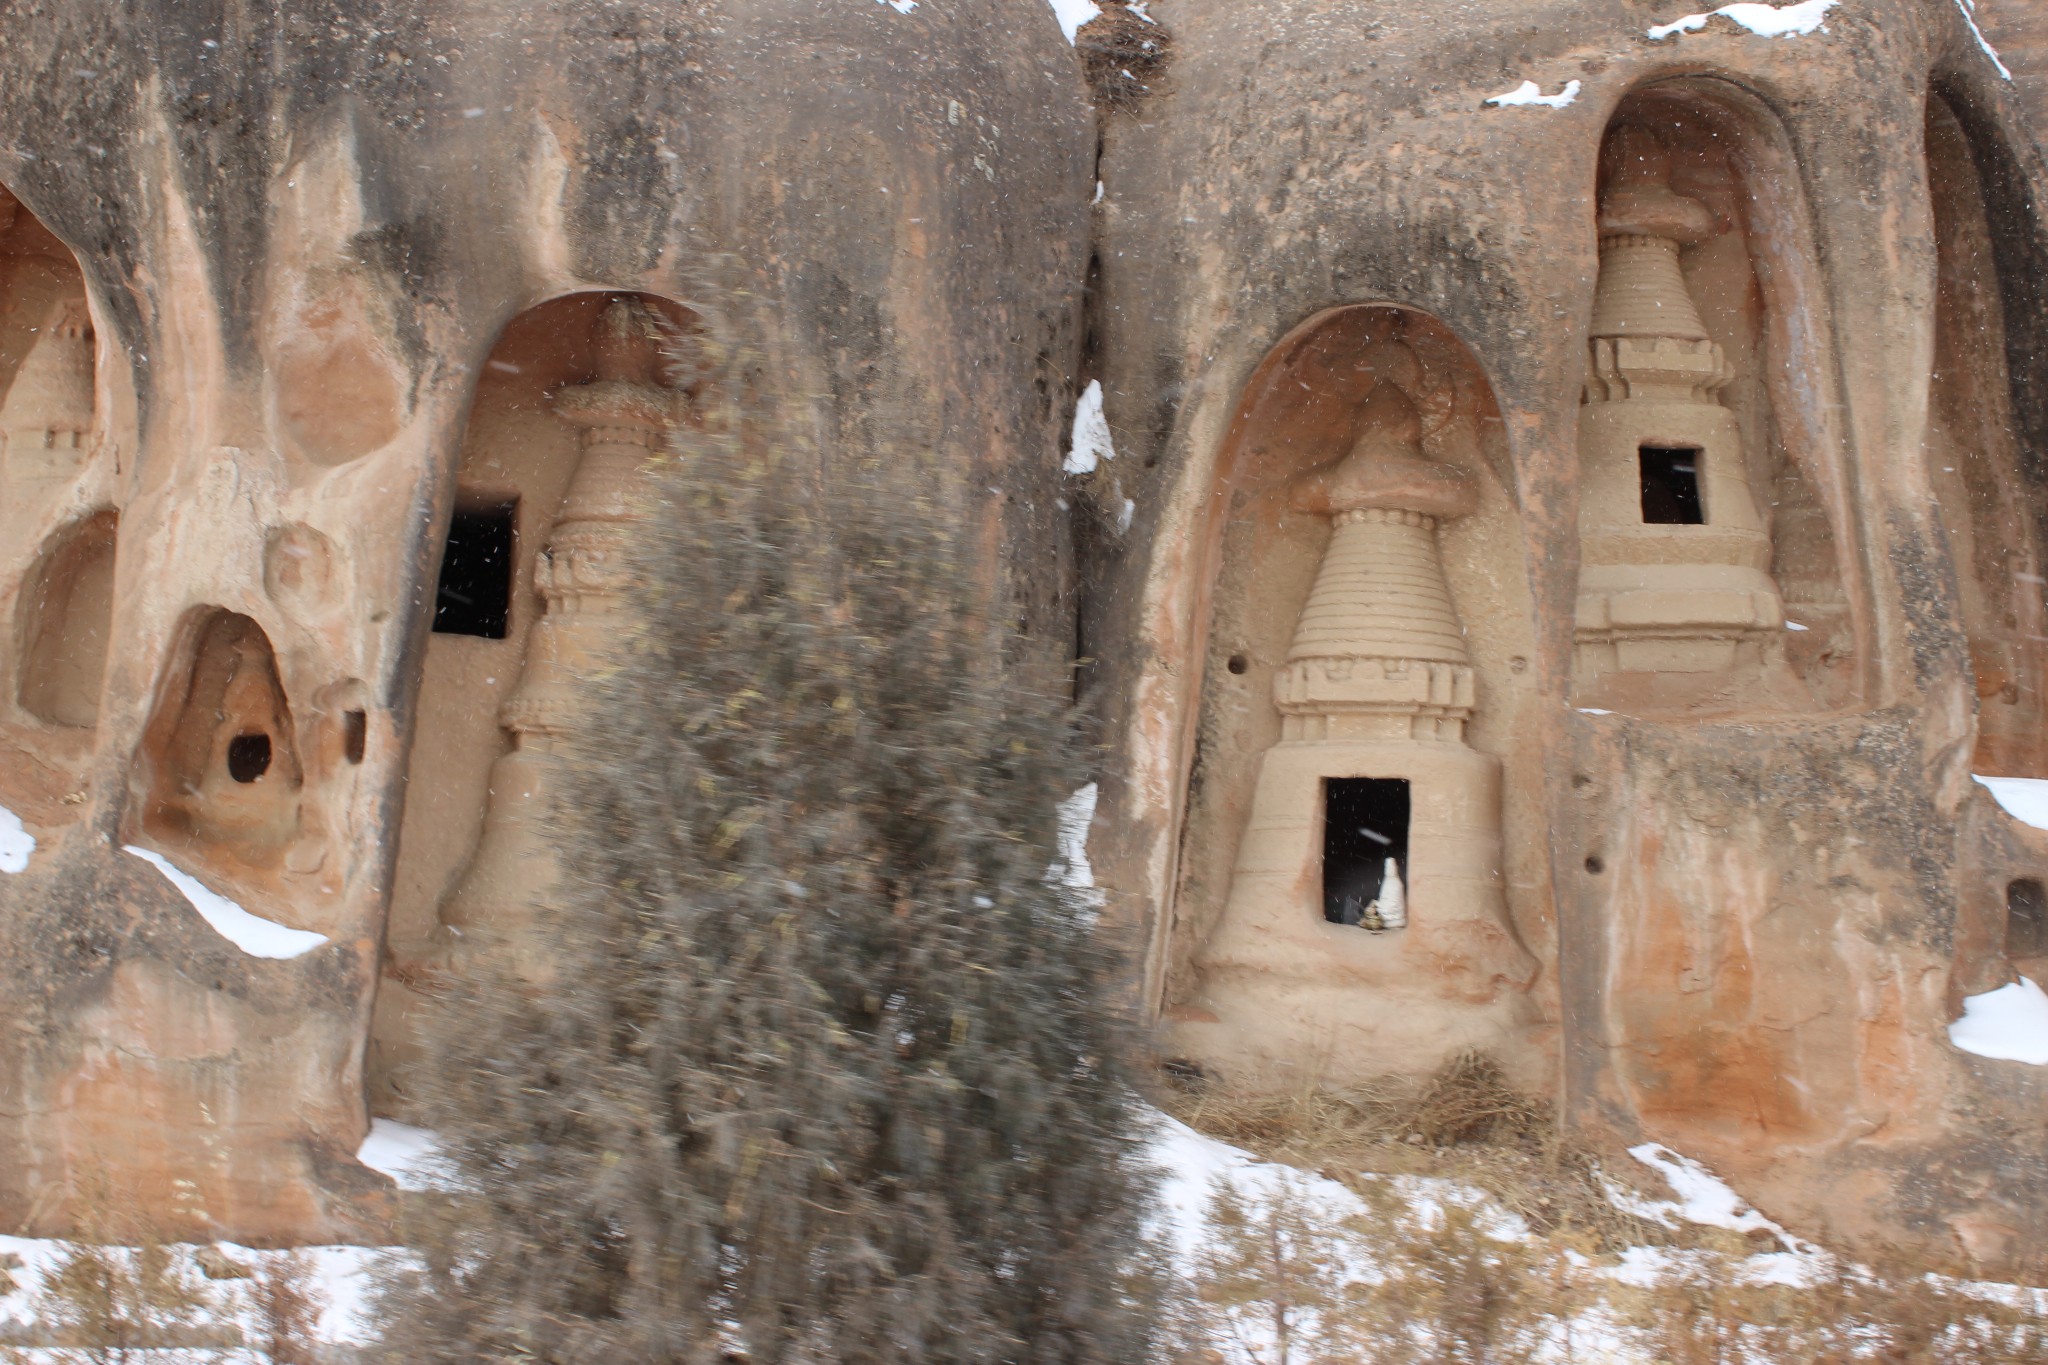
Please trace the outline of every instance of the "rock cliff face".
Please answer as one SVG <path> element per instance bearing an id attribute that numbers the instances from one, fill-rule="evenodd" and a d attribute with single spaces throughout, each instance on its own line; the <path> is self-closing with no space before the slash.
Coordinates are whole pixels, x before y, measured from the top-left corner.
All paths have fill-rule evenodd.
<path id="1" fill-rule="evenodd" d="M 1170 1052 L 1254 1086 L 1429 1068 L 1457 1046 L 1486 1045 L 1591 1131 L 1662 1139 L 1726 1169 L 1782 1219 L 1960 1248 L 1990 1265 L 2030 1252 L 2048 1205 L 2043 1071 L 1955 1052 L 1944 1034 L 1962 999 L 2032 969 L 2048 836 L 2011 821 L 1969 774 L 2048 777 L 2043 534 L 2048 179 L 2029 124 L 2048 56 L 2028 5 L 1982 0 L 1974 14 L 2019 80 L 2002 78 L 1957 0 L 1865 0 L 1775 37 L 1630 0 L 1401 7 L 1322 0 L 1170 0 L 1105 13 L 1071 46 L 1043 0 L 217 6 L 18 2 L 0 20 L 1 611 L 0 797 L 37 846 L 0 884 L 0 1223 L 47 1232 L 104 1175 L 181 1229 L 255 1241 L 374 1236 L 389 1220 L 389 1183 L 352 1159 L 372 1112 L 402 1117 L 418 988 L 473 940 L 505 942 L 545 970 L 544 845 L 519 801 L 546 797 L 549 746 L 574 740 L 576 679 L 616 632 L 607 557 L 644 449 L 723 434 L 722 392 L 849 468 L 919 448 L 960 471 L 948 497 L 1030 637 L 1079 652 L 1105 755 L 1092 852 Z M 1066 423 L 1087 384 L 1101 382 L 1117 455 L 1061 483 Z M 129 844 L 155 854 L 268 925 L 197 907 Z"/>

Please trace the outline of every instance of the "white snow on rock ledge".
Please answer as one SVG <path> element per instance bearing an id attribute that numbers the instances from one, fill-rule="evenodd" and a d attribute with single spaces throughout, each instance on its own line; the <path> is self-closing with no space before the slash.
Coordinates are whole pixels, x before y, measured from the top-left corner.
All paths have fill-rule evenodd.
<path id="1" fill-rule="evenodd" d="M 311 931 L 293 929 L 250 913 L 237 904 L 215 892 L 153 851 L 130 845 L 123 850 L 155 866 L 216 931 L 250 956 L 280 960 L 292 959 L 327 943 L 328 937 Z"/>
<path id="2" fill-rule="evenodd" d="M 1987 788 L 1999 805 L 2012 817 L 2037 829 L 2048 829 L 2048 780 L 1973 775 L 1975 781 Z"/>
<path id="3" fill-rule="evenodd" d="M 1091 0 L 1048 0 L 1064 36 L 1071 45 L 1075 42 L 1078 29 L 1101 15 L 1100 7 Z"/>
<path id="4" fill-rule="evenodd" d="M 24 871 L 37 844 L 35 837 L 27 832 L 20 818 L 10 810 L 0 806 L 0 873 L 18 874 Z"/>
<path id="5" fill-rule="evenodd" d="M 451 1184 L 446 1175 L 438 1135 L 432 1131 L 382 1118 L 372 1118 L 368 1133 L 355 1156 L 359 1162 L 389 1177 L 405 1192 L 424 1192 L 445 1189 Z"/>
<path id="6" fill-rule="evenodd" d="M 1988 40 L 1977 22 L 1975 14 L 1975 0 L 1955 0 L 1956 5 L 1969 28 L 1977 44 L 1990 60 L 2001 77 L 2008 82 L 2014 81 L 2013 74 L 2003 62 L 1999 53 Z"/>
<path id="7" fill-rule="evenodd" d="M 1077 401 L 1072 427 L 1069 452 L 1063 463 L 1063 472 L 1072 475 L 1083 475 L 1095 472 L 1103 461 L 1116 459 L 1116 455 L 1104 408 L 1104 393 L 1099 380 L 1091 380 Z"/>
<path id="8" fill-rule="evenodd" d="M 1558 94 L 1546 96 L 1541 93 L 1541 88 L 1535 81 L 1525 80 L 1514 90 L 1505 94 L 1490 97 L 1483 102 L 1487 105 L 1499 107 L 1536 106 L 1552 108 L 1564 108 L 1575 101 L 1583 85 L 1577 78 L 1567 82 Z"/>
<path id="9" fill-rule="evenodd" d="M 1655 26 L 1646 31 L 1654 42 L 1680 33 L 1701 30 L 1714 17 L 1724 17 L 1755 34 L 1767 37 L 1789 37 L 1806 35 L 1824 27 L 1825 15 L 1839 4 L 1839 0 L 1808 0 L 1782 7 L 1745 0 L 1712 11 L 1690 14 L 1669 23 Z"/>
<path id="10" fill-rule="evenodd" d="M 1990 1059 L 2014 1061 L 2039 1066 L 2048 1064 L 2048 995 L 2033 980 L 2023 977 L 2017 981 L 1963 1001 L 1964 1015 L 1947 1027 L 1951 1043 L 1960 1050 Z"/>

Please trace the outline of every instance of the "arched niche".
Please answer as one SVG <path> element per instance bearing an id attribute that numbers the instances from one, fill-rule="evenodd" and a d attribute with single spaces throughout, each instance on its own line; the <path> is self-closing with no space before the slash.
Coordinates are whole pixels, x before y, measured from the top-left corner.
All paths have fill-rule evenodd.
<path id="1" fill-rule="evenodd" d="M 135 776 L 141 834 L 189 869 L 195 863 L 236 880 L 282 871 L 302 834 L 302 802 L 305 779 L 293 717 L 269 636 L 253 618 L 221 608 L 201 608 L 189 613 L 178 632 L 143 735 Z"/>
<path id="2" fill-rule="evenodd" d="M 1199 715 L 1189 767 L 1166 967 L 1166 1010 L 1178 1051 L 1240 1084 L 1271 1085 L 1426 1071 L 1463 1046 L 1484 1046 L 1520 1065 L 1534 1057 L 1521 1023 L 1536 965 L 1517 923 L 1547 924 L 1546 906 L 1508 903 L 1508 886 L 1540 887 L 1543 837 L 1528 678 L 1534 636 L 1516 486 L 1493 390 L 1467 348 L 1436 318 L 1398 306 L 1356 305 L 1316 315 L 1276 346 L 1259 367 L 1238 410 L 1214 492 L 1222 522 L 1211 560 L 1200 566 L 1209 607 Z M 1361 810 L 1397 841 L 1366 857 L 1331 840 Z M 1402 887 L 1395 914 L 1387 857 Z"/>
<path id="3" fill-rule="evenodd" d="M 545 857 L 523 815 L 546 807 L 536 766 L 553 742 L 549 727 L 572 706 L 579 667 L 593 664 L 587 630 L 561 628 L 566 607 L 549 599 L 557 576 L 595 603 L 601 584 L 571 563 L 608 520 L 630 515 L 631 496 L 616 480 L 634 478 L 687 397 L 672 372 L 673 347 L 695 330 L 695 315 L 672 300 L 626 290 L 557 297 L 520 314 L 505 327 L 481 368 L 463 441 L 422 668 L 389 924 L 387 979 L 378 1001 L 371 1060 L 372 1102 L 382 1112 L 403 1112 L 402 1072 L 423 976 L 462 967 L 451 959 L 517 917 L 496 902 L 545 885 Z"/>
<path id="4" fill-rule="evenodd" d="M 63 528 L 25 577 L 18 600 L 15 636 L 17 667 L 16 692 L 22 710 L 46 725 L 87 729 L 96 724 L 111 627 L 118 515 L 109 508 Z"/>
<path id="5" fill-rule="evenodd" d="M 8 192 L 0 186 L 0 477 L 5 479 L 9 503 L 24 511 L 50 500 L 88 461 L 95 403 L 94 336 L 81 269 L 71 251 Z M 19 527 L 25 521 L 16 510 L 12 521 Z"/>
<path id="6" fill-rule="evenodd" d="M 2027 453 L 2020 433 L 2008 353 L 2009 330 L 1992 220 L 1977 152 L 1954 108 L 1936 94 L 1926 109 L 1926 153 L 1936 241 L 1934 348 L 1925 449 L 1930 477 L 1954 564 L 1978 699 L 1978 730 L 1973 771 L 1996 776 L 2048 777 L 2048 561 L 2043 552 L 2043 516 L 2048 513 L 2048 470 Z"/>
<path id="7" fill-rule="evenodd" d="M 1580 593 L 1577 610 L 1577 699 L 1581 705 L 1682 719 L 1840 707 L 1858 695 L 1867 603 L 1843 566 L 1851 518 L 1842 462 L 1824 417 L 1834 378 L 1800 179 L 1781 127 L 1753 98 L 1718 80 L 1682 79 L 1647 85 L 1623 99 L 1604 134 L 1596 215 L 1601 257 L 1580 430 Z"/>

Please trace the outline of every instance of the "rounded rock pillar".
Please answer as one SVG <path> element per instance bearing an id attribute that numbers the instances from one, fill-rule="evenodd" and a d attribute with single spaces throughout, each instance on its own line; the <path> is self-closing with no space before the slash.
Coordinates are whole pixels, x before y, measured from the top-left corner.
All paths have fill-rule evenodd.
<path id="1" fill-rule="evenodd" d="M 1181 1012 L 1180 1041 L 1187 1052 L 1239 1085 L 1271 1089 L 1308 1081 L 1340 1083 L 1392 1072 L 1424 1072 L 1463 1047 L 1496 1044 L 1512 1022 L 1513 998 L 1534 974 L 1534 963 L 1509 929 L 1501 877 L 1500 764 L 1465 743 L 1465 724 L 1476 708 L 1475 677 L 1436 541 L 1440 523 L 1473 511 L 1477 493 L 1470 475 L 1423 456 L 1416 411 L 1404 391 L 1384 380 L 1371 391 L 1361 415 L 1364 433 L 1345 460 L 1296 489 L 1295 508 L 1331 518 L 1333 531 L 1273 693 L 1282 718 L 1281 739 L 1264 754 L 1221 921 L 1197 959 L 1199 1007 Z M 1354 831 L 1332 823 L 1359 824 L 1359 799 L 1377 811 Z M 1369 841 L 1355 857 L 1341 852 L 1354 833 Z"/>

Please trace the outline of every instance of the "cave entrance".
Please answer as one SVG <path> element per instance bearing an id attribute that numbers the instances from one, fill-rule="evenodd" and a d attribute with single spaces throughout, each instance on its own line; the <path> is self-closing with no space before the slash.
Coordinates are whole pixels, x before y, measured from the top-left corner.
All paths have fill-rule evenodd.
<path id="1" fill-rule="evenodd" d="M 1376 929 L 1405 926 L 1405 888 L 1411 808 L 1411 783 L 1406 779 L 1370 778 L 1329 778 L 1324 780 L 1323 898 L 1325 919 L 1332 923 Z M 1398 893 L 1385 882 L 1390 859 L 1394 866 Z"/>

